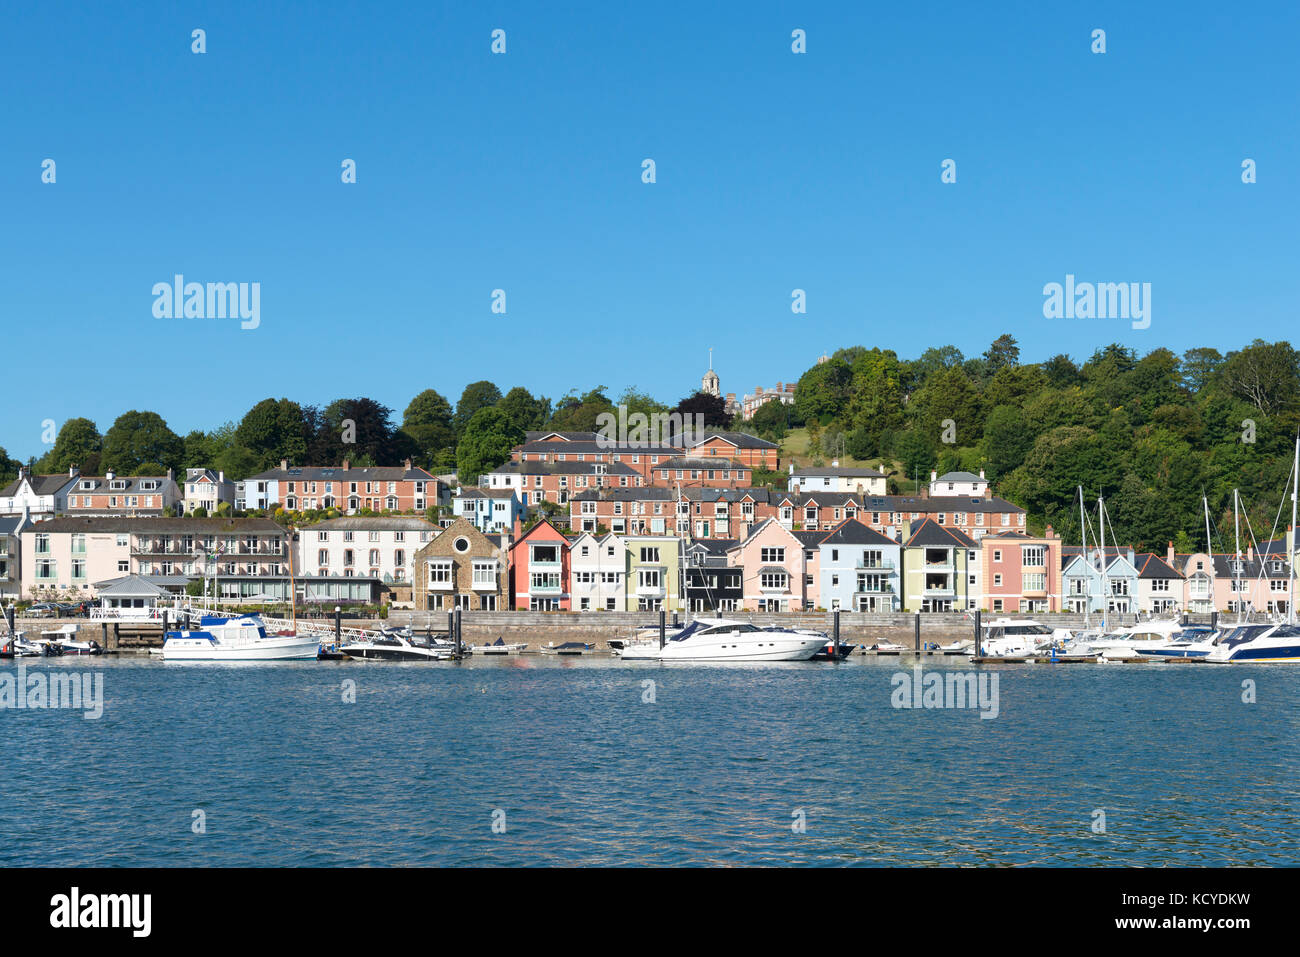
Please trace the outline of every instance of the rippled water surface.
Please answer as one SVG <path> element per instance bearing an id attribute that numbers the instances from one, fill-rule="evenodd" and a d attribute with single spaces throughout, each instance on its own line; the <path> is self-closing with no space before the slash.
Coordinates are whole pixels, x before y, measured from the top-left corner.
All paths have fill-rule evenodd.
<path id="1" fill-rule="evenodd" d="M 890 706 L 898 660 L 827 664 L 682 666 L 531 657 L 446 664 L 311 663 L 217 666 L 125 659 L 28 664 L 28 670 L 85 670 L 104 674 L 104 715 L 95 721 L 73 711 L 0 710 L 0 865 L 970 864 L 1137 865 L 1291 864 L 1300 859 L 1299 669 L 1153 665 L 1006 666 L 997 668 L 999 716 L 984 721 L 977 710 L 904 710 Z M 1242 681 L 1255 680 L 1257 704 L 1242 703 Z M 193 834 L 194 810 L 203 810 L 207 833 Z M 355 703 L 344 702 L 344 680 L 355 681 Z M 1105 810 L 1105 833 L 1093 833 L 1097 809 Z"/>

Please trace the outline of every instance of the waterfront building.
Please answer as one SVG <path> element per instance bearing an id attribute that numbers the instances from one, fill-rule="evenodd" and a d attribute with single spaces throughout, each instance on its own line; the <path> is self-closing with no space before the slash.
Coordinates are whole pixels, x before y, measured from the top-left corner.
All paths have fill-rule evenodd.
<path id="1" fill-rule="evenodd" d="M 628 556 L 626 542 L 612 531 L 599 536 L 589 532 L 582 532 L 569 544 L 571 607 L 578 611 L 624 611 L 627 607 L 626 577 L 628 565 Z"/>
<path id="2" fill-rule="evenodd" d="M 626 596 L 626 609 L 630 611 L 684 611 L 681 589 L 681 540 L 674 536 L 656 536 L 628 535 L 623 537 L 627 564 L 625 572 Z"/>
<path id="3" fill-rule="evenodd" d="M 442 533 L 416 552 L 413 561 L 413 600 L 416 608 L 423 611 L 447 611 L 459 608 L 466 610 L 503 610 L 509 606 L 509 553 L 510 533 L 505 533 L 499 538 L 489 538 L 465 518 L 456 518 Z"/>
<path id="4" fill-rule="evenodd" d="M 742 568 L 742 607 L 746 610 L 774 612 L 807 610 L 812 607 L 807 582 L 808 568 L 807 551 L 816 552 L 816 545 L 810 547 L 793 531 L 770 518 L 757 524 L 750 534 L 727 551 L 729 564 Z"/>
<path id="5" fill-rule="evenodd" d="M 1061 611 L 1061 540 L 1049 526 L 1042 538 L 1017 531 L 998 532 L 980 537 L 980 579 L 982 583 L 983 609 L 995 613 L 1025 612 L 1030 613 Z"/>
<path id="6" fill-rule="evenodd" d="M 1065 610 L 1074 613 L 1096 613 L 1105 612 L 1132 613 L 1138 611 L 1137 598 L 1139 591 L 1138 574 L 1132 549 L 1120 550 L 1117 555 L 1114 546 L 1101 549 L 1089 549 L 1086 555 L 1078 546 L 1062 548 L 1062 578 Z"/>
<path id="7" fill-rule="evenodd" d="M 324 579 L 363 577 L 375 579 L 390 587 L 397 586 L 404 594 L 409 591 L 414 569 L 414 554 L 442 531 L 440 527 L 422 518 L 411 516 L 357 516 L 336 518 L 300 527 L 298 531 L 296 567 L 300 573 Z"/>
<path id="8" fill-rule="evenodd" d="M 1138 574 L 1137 611 L 1159 616 L 1176 615 L 1185 609 L 1185 583 L 1183 575 L 1163 558 L 1152 553 L 1136 553 L 1134 559 Z"/>
<path id="9" fill-rule="evenodd" d="M 22 590 L 21 569 L 21 556 L 22 530 L 30 524 L 27 514 L 0 515 L 0 602 L 8 602 L 16 600 L 21 597 Z"/>
<path id="10" fill-rule="evenodd" d="M 610 488 L 634 488 L 648 484 L 646 478 L 632 467 L 620 462 L 591 461 L 584 456 L 579 460 L 564 459 L 559 461 L 520 460 L 506 463 L 479 477 L 479 487 L 488 491 L 512 490 L 518 493 L 523 506 L 534 507 L 545 501 L 560 505 L 567 505 L 572 495 L 591 489 Z"/>
<path id="11" fill-rule="evenodd" d="M 688 610 L 695 614 L 716 615 L 738 610 L 742 605 L 744 599 L 743 568 L 729 564 L 727 554 L 738 542 L 724 538 L 692 541 L 685 549 L 685 562 L 683 566 L 684 593 Z"/>
<path id="12" fill-rule="evenodd" d="M 902 550 L 903 572 L 903 606 L 906 611 L 929 613 L 973 610 L 979 607 L 980 596 L 977 571 L 979 550 L 975 541 L 956 528 L 945 527 L 927 516 L 914 528 L 906 527 Z"/>
<path id="13" fill-rule="evenodd" d="M 899 542 L 873 529 L 856 519 L 847 518 L 819 540 L 819 606 L 829 611 L 836 610 L 885 613 L 900 611 L 901 571 L 901 548 Z"/>
<path id="14" fill-rule="evenodd" d="M 520 535 L 510 547 L 510 562 L 512 570 L 512 589 L 514 607 L 521 610 L 550 611 L 570 610 L 571 604 L 571 570 L 570 543 L 563 533 L 548 520 L 542 520 Z"/>

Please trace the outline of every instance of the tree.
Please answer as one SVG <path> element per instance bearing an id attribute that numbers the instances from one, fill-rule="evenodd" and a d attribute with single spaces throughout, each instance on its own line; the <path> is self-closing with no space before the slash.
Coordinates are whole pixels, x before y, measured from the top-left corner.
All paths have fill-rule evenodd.
<path id="1" fill-rule="evenodd" d="M 446 398 L 433 389 L 426 389 L 415 396 L 405 410 L 401 431 L 409 437 L 417 449 L 416 455 L 424 460 L 429 461 L 445 450 L 455 450 L 455 435 L 452 406 Z"/>
<path id="2" fill-rule="evenodd" d="M 985 425 L 983 440 L 984 457 L 988 465 L 988 477 L 993 482 L 1020 466 L 1033 445 L 1034 436 L 1026 430 L 1020 412 L 1013 405 L 999 405 L 991 411 Z"/>
<path id="3" fill-rule="evenodd" d="M 1010 334 L 1003 334 L 993 342 L 983 356 L 989 375 L 995 375 L 1001 369 L 1017 365 L 1019 361 L 1020 351 L 1015 339 Z"/>
<path id="4" fill-rule="evenodd" d="M 925 432 L 915 427 L 903 433 L 898 441 L 896 450 L 907 477 L 922 476 L 933 468 L 937 459 L 936 442 Z"/>
<path id="5" fill-rule="evenodd" d="M 1209 385 L 1221 369 L 1223 357 L 1217 349 L 1202 347 L 1189 349 L 1184 352 L 1182 365 L 1183 375 L 1183 387 L 1193 393 L 1198 393 Z"/>
<path id="6" fill-rule="evenodd" d="M 37 471 L 43 473 L 66 473 L 72 465 L 78 466 L 84 474 L 96 474 L 99 468 L 103 440 L 93 420 L 79 417 L 66 420 L 58 432 L 54 446 L 38 463 Z"/>
<path id="7" fill-rule="evenodd" d="M 313 463 L 322 465 L 339 463 L 346 459 L 352 463 L 376 465 L 392 464 L 403 457 L 400 453 L 409 450 L 398 447 L 397 438 L 391 422 L 392 410 L 370 398 L 360 397 L 335 400 L 322 410 L 309 452 L 309 457 Z"/>
<path id="8" fill-rule="evenodd" d="M 457 448 L 457 467 L 460 480 L 465 484 L 476 484 L 482 474 L 509 460 L 512 448 L 524 441 L 524 430 L 518 428 L 502 410 L 493 407 L 478 410 L 467 424 Z"/>
<path id="9" fill-rule="evenodd" d="M 102 467 L 121 475 L 142 474 L 157 474 L 168 469 L 179 469 L 184 451 L 184 443 L 157 413 L 132 410 L 118 417 L 103 439 Z M 146 463 L 150 465 L 149 473 L 142 473 L 141 469 Z"/>
<path id="10" fill-rule="evenodd" d="M 1256 339 L 1246 348 L 1228 354 L 1222 366 L 1223 379 L 1231 392 L 1248 401 L 1263 413 L 1270 413 L 1295 403 L 1300 386 L 1300 354 L 1287 342 L 1268 343 L 1261 339 Z"/>
<path id="11" fill-rule="evenodd" d="M 848 404 L 853 376 L 853 369 L 844 358 L 836 356 L 811 367 L 798 380 L 795 391 L 795 408 L 800 418 L 807 423 L 815 419 L 823 424 L 843 415 Z"/>
<path id="12" fill-rule="evenodd" d="M 582 395 L 572 391 L 561 398 L 556 404 L 555 409 L 546 428 L 555 431 L 597 431 L 599 417 L 603 414 L 616 414 L 616 409 L 606 394 L 606 386 L 600 385 Z"/>
<path id="13" fill-rule="evenodd" d="M 472 417 L 482 409 L 496 406 L 502 400 L 502 395 L 498 387 L 490 381 L 480 380 L 467 385 L 462 393 L 453 418 L 453 426 L 458 436 L 462 435 Z"/>
<path id="14" fill-rule="evenodd" d="M 257 471 L 277 466 L 281 459 L 298 464 L 305 464 L 309 442 L 313 434 L 302 406 L 286 398 L 276 399 L 267 398 L 258 403 L 246 413 L 236 429 L 234 437 L 236 444 L 249 453 Z"/>
<path id="15" fill-rule="evenodd" d="M 518 386 L 511 389 L 497 404 L 497 408 L 504 412 L 517 427 L 524 431 L 538 430 L 543 429 L 551 414 L 551 401 L 544 397 L 534 398 L 527 389 Z"/>
<path id="16" fill-rule="evenodd" d="M 789 413 L 789 406 L 785 403 L 778 401 L 771 401 L 764 404 L 757 409 L 749 421 L 749 425 L 759 436 L 775 442 L 780 442 L 787 434 L 787 424 Z"/>
<path id="17" fill-rule="evenodd" d="M 673 412 L 681 415 L 683 423 L 695 423 L 695 416 L 700 416 L 705 428 L 713 427 L 725 429 L 730 426 L 732 417 L 726 408 L 725 398 L 701 391 L 697 391 L 679 401 Z"/>

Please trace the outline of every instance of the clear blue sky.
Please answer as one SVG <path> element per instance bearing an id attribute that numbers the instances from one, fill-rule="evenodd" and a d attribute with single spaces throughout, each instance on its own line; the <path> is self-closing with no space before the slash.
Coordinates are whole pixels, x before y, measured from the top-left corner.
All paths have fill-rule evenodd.
<path id="1" fill-rule="evenodd" d="M 340 396 L 369 395 L 401 412 L 413 394 L 432 386 L 455 401 L 466 382 L 484 378 L 557 398 L 568 390 L 633 385 L 671 402 L 697 387 L 712 345 L 724 392 L 795 379 L 821 352 L 852 344 L 893 348 L 906 357 L 947 342 L 974 356 L 1003 331 L 1018 338 L 1026 361 L 1065 351 L 1080 359 L 1108 341 L 1178 349 L 1289 337 L 1297 318 L 1297 130 L 1296 5 L 1006 3 L 961 5 L 610 3 L 466 3 L 460 4 L 10 4 L 0 34 L 0 221 L 6 390 L 0 409 L 0 442 L 15 458 L 41 454 L 41 420 L 88 415 L 105 431 L 123 410 L 157 410 L 178 433 L 220 425 L 269 395 L 322 404 Z M 1069 273 L 1082 280 L 1152 282 L 1153 325 L 1143 332 L 1117 320 L 1044 320 L 1042 286 Z M 243 332 L 236 322 L 153 318 L 151 287 L 179 272 L 192 280 L 261 282 L 261 328 Z M 791 314 L 790 291 L 807 289 L 808 314 Z M 490 54 L 490 31 L 507 30 L 507 54 Z M 1258 161 L 1258 184 L 1240 183 L 1243 158 Z M 342 159 L 357 160 L 358 184 L 340 183 Z M 491 290 L 506 289 L 507 315 L 490 313 Z M 189 52 L 194 27 L 207 30 L 207 54 Z M 940 184 L 940 163 L 957 160 L 958 183 Z M 793 28 L 807 30 L 807 54 L 790 52 Z M 1092 29 L 1106 29 L 1107 53 L 1090 53 Z M 57 184 L 39 182 L 44 158 L 57 161 Z M 658 183 L 641 183 L 641 161 L 655 159 Z"/>

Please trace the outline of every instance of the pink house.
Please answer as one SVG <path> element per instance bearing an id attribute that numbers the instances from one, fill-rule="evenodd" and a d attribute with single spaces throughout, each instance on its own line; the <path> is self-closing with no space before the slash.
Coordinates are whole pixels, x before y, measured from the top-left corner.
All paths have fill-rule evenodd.
<path id="1" fill-rule="evenodd" d="M 549 520 L 543 520 L 521 535 L 511 547 L 512 601 L 516 609 L 550 611 L 569 610 L 571 606 L 571 586 L 570 542 Z"/>
<path id="2" fill-rule="evenodd" d="M 816 586 L 810 589 L 806 584 L 809 571 L 806 549 L 811 548 L 816 554 L 816 546 L 808 544 L 799 536 L 773 519 L 768 519 L 756 526 L 748 536 L 727 552 L 728 564 L 742 568 L 742 609 L 754 611 L 803 611 L 810 607 L 809 596 L 816 594 Z"/>

